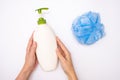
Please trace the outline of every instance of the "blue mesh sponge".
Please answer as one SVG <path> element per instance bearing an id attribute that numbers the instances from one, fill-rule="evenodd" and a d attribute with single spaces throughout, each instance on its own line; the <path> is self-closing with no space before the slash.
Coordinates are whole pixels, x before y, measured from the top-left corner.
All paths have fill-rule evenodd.
<path id="1" fill-rule="evenodd" d="M 77 39 L 81 44 L 90 45 L 94 43 L 103 37 L 105 33 L 104 32 L 104 25 L 101 23 L 100 16 L 98 13 L 92 12 L 90 11 L 86 13 L 81 16 L 77 17 L 73 22 L 72 25 L 72 29 L 73 33 Z"/>

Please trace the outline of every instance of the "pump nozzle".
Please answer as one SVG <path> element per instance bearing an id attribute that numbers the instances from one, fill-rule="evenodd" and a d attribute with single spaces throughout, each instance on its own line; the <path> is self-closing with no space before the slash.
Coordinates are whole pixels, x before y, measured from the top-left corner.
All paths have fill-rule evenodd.
<path id="1" fill-rule="evenodd" d="M 42 17 L 39 18 L 37 23 L 39 24 L 37 25 L 46 24 L 46 20 Z M 34 11 L 38 11 L 38 14 L 42 14 L 43 9 L 44 10 L 48 10 L 48 8 L 40 8 Z"/>
<path id="2" fill-rule="evenodd" d="M 42 10 L 48 10 L 50 8 L 40 8 L 34 11 L 38 11 L 38 14 L 42 14 Z"/>

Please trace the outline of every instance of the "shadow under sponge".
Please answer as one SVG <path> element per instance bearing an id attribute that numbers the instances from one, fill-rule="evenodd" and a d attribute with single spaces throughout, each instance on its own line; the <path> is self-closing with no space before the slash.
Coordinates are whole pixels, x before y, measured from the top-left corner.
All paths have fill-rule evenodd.
<path id="1" fill-rule="evenodd" d="M 72 31 L 78 41 L 82 44 L 86 45 L 90 45 L 94 43 L 100 39 L 105 35 L 104 29 L 104 25 L 101 23 L 100 16 L 98 13 L 92 12 L 90 11 L 86 13 L 81 16 L 78 17 L 73 21 L 72 26 Z"/>

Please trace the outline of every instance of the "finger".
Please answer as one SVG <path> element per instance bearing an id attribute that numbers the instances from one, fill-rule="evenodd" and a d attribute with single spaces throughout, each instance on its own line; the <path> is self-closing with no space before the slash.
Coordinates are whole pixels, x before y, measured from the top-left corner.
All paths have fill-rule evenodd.
<path id="1" fill-rule="evenodd" d="M 66 57 L 66 58 L 70 58 L 70 56 L 69 52 L 65 46 L 58 37 L 56 37 L 57 43 L 59 47 L 63 50 Z"/>
<path id="2" fill-rule="evenodd" d="M 28 43 L 27 48 L 26 50 L 29 51 L 31 46 L 33 42 L 33 32 L 30 38 Z"/>
<path id="3" fill-rule="evenodd" d="M 57 46 L 59 47 L 57 47 L 63 57 L 65 58 L 67 56 L 63 53 L 65 52 L 60 48 L 62 47 Z"/>
<path id="4" fill-rule="evenodd" d="M 33 43 L 31 47 L 30 52 L 31 54 L 35 54 L 36 52 L 37 45 L 35 41 L 33 41 Z"/>
<path id="5" fill-rule="evenodd" d="M 60 46 L 62 50 L 66 52 L 68 51 L 64 44 L 62 42 L 57 36 L 56 38 L 59 48 Z"/>
<path id="6" fill-rule="evenodd" d="M 57 48 L 56 52 L 58 57 L 60 61 L 61 62 L 65 62 L 65 59 L 62 55 L 59 49 Z"/>

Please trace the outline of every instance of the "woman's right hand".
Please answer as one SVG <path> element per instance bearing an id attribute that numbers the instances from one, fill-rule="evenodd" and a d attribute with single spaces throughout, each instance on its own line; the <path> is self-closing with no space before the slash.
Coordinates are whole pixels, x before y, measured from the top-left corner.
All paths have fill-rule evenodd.
<path id="1" fill-rule="evenodd" d="M 72 61 L 70 53 L 65 46 L 58 37 L 56 38 L 58 47 L 57 50 L 57 54 L 60 61 L 62 67 L 67 76 L 68 76 L 69 80 L 77 80 L 77 76 L 75 72 L 74 67 L 72 63 Z"/>

